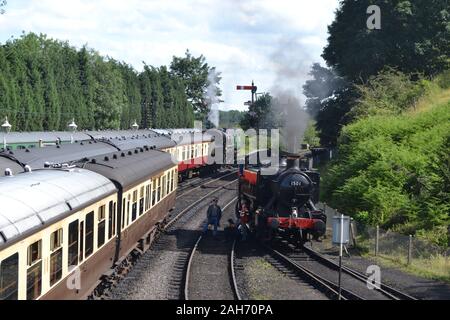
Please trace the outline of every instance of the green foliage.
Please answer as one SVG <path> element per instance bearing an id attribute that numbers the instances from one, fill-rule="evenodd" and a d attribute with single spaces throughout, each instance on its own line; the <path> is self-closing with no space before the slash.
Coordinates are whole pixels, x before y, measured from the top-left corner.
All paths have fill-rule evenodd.
<path id="1" fill-rule="evenodd" d="M 244 116 L 245 112 L 235 110 L 231 110 L 229 111 L 219 111 L 219 116 L 220 122 L 219 127 L 224 128 L 235 128 L 240 126 L 240 122 L 241 122 Z"/>
<path id="2" fill-rule="evenodd" d="M 0 0 L 0 14 L 4 14 L 5 12 L 4 8 L 2 7 L 6 6 L 7 2 L 6 0 Z"/>
<path id="3" fill-rule="evenodd" d="M 418 100 L 430 90 L 431 82 L 420 78 L 413 81 L 409 75 L 387 68 L 375 76 L 370 77 L 366 85 L 356 85 L 359 94 L 359 98 L 354 106 L 348 114 L 348 118 L 352 120 L 374 115 L 392 115 L 399 114 L 407 109 L 415 106 Z"/>
<path id="4" fill-rule="evenodd" d="M 248 112 L 246 112 L 240 124 L 244 130 L 253 129 L 265 129 L 269 130 L 275 128 L 280 128 L 280 121 L 279 117 L 275 113 L 273 106 L 273 99 L 271 95 L 266 93 L 259 97 L 249 108 Z"/>
<path id="5" fill-rule="evenodd" d="M 349 214 L 366 223 L 379 224 L 386 228 L 394 228 L 399 231 L 432 230 L 437 227 L 447 225 L 450 221 L 450 165 L 448 156 L 450 152 L 450 102 L 420 113 L 396 115 L 379 115 L 365 118 L 343 128 L 339 141 L 339 157 L 331 164 L 324 177 L 323 192 L 328 203 L 340 210 Z"/>
<path id="6" fill-rule="evenodd" d="M 198 119 L 203 120 L 207 117 L 209 110 L 208 102 L 205 96 L 207 88 L 210 85 L 209 80 L 214 82 L 215 89 L 217 96 L 221 96 L 221 91 L 218 86 L 221 79 L 217 72 L 214 79 L 208 79 L 209 74 L 215 71 L 215 68 L 208 65 L 204 56 L 195 57 L 187 50 L 185 53 L 185 57 L 176 57 L 174 56 L 170 66 L 170 70 L 171 74 L 181 79 L 186 87 L 186 94 L 193 107 L 195 112 L 199 115 Z"/>
<path id="7" fill-rule="evenodd" d="M 315 121 L 309 121 L 308 125 L 304 133 L 303 140 L 302 144 L 303 143 L 307 143 L 312 147 L 316 146 L 320 146 L 320 142 L 319 133 L 316 128 L 315 125 Z"/>
<path id="8" fill-rule="evenodd" d="M 413 1 L 401 0 L 363 0 L 359 1 L 347 0 L 342 0 L 336 14 L 334 22 L 328 27 L 329 34 L 328 43 L 324 50 L 323 57 L 329 65 L 336 69 L 340 75 L 356 82 L 364 81 L 371 76 L 376 74 L 387 66 L 391 66 L 405 73 L 422 73 L 428 76 L 437 74 L 449 68 L 450 60 L 450 28 L 449 19 L 450 13 L 447 0 L 417 0 Z M 366 23 L 368 16 L 365 11 L 371 5 L 378 5 L 381 10 L 381 30 L 368 30 Z"/>
<path id="9" fill-rule="evenodd" d="M 319 132 L 320 141 L 323 146 L 335 146 L 341 129 L 345 125 L 349 123 L 349 120 L 346 116 L 351 109 L 358 96 L 354 87 L 349 87 L 335 92 L 332 96 L 322 101 L 320 110 L 316 116 L 316 126 Z"/>
<path id="10" fill-rule="evenodd" d="M 303 88 L 303 92 L 307 98 L 306 103 L 306 109 L 311 116 L 316 116 L 322 108 L 322 102 L 323 100 L 332 96 L 344 87 L 346 83 L 343 78 L 337 76 L 333 70 L 323 67 L 321 67 L 319 63 L 314 63 L 309 74 L 313 79 L 307 80 Z"/>
<path id="11" fill-rule="evenodd" d="M 49 39 L 44 35 L 24 34 L 18 39 L 10 40 L 0 47 L 0 116 L 8 116 L 13 126 L 13 130 L 66 130 L 69 122 L 74 118 L 80 129 L 116 129 L 121 128 L 128 129 L 134 121 L 141 123 L 141 127 L 191 127 L 193 123 L 193 111 L 186 95 L 183 80 L 179 77 L 168 72 L 166 67 L 157 68 L 145 66 L 143 73 L 138 73 L 129 65 L 110 58 L 103 57 L 93 50 L 83 47 L 78 51 L 65 42 Z"/>

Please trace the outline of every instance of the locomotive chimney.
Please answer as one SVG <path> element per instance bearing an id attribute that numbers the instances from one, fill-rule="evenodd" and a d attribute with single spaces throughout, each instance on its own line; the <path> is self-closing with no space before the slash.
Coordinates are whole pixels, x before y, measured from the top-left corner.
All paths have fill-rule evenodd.
<path id="1" fill-rule="evenodd" d="M 287 154 L 286 163 L 286 170 L 291 169 L 299 169 L 299 161 L 300 155 L 292 153 L 288 153 L 290 154 Z"/>

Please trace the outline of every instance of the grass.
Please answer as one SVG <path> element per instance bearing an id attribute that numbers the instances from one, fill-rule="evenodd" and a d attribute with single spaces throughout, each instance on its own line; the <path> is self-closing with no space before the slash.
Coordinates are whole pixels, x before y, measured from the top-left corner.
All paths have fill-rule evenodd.
<path id="1" fill-rule="evenodd" d="M 433 280 L 444 281 L 442 282 L 450 283 L 450 257 L 446 257 L 442 255 L 433 255 L 427 258 L 423 258 L 413 257 L 409 265 L 407 261 L 407 256 L 403 253 L 398 252 L 380 253 L 376 256 L 374 254 L 373 249 L 370 249 L 369 242 L 368 240 L 359 238 L 357 242 L 358 243 L 357 247 L 363 257 L 372 259 L 382 266 L 398 269 L 407 273 Z"/>
<path id="2" fill-rule="evenodd" d="M 444 104 L 450 101 L 450 88 L 444 89 L 437 87 L 431 88 L 431 92 L 426 95 L 419 100 L 414 108 L 411 109 L 410 113 L 414 114 L 429 110 L 434 107 Z"/>

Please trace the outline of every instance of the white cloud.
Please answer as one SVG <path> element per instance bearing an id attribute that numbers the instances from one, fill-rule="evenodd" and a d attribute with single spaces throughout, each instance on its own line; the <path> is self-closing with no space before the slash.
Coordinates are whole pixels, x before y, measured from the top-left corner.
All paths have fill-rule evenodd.
<path id="1" fill-rule="evenodd" d="M 338 5 L 338 0 L 230 0 L 226 1 L 214 0 L 160 0 L 140 1 L 98 0 L 94 1 L 82 0 L 61 1 L 55 0 L 17 0 L 8 2 L 5 15 L 0 16 L 0 41 L 4 42 L 12 36 L 18 37 L 22 31 L 44 33 L 50 37 L 68 41 L 77 48 L 86 43 L 101 53 L 130 63 L 138 70 L 142 70 L 142 60 L 152 65 L 169 64 L 173 55 L 183 55 L 187 47 L 195 55 L 204 54 L 208 62 L 222 72 L 222 85 L 225 101 L 221 109 L 244 108 L 242 103 L 250 98 L 248 92 L 235 92 L 235 84 L 248 84 L 253 78 L 261 91 L 269 91 L 280 78 L 280 74 L 292 70 L 288 83 L 299 92 L 311 62 L 321 61 L 320 54 L 326 42 L 328 24 L 333 20 L 334 12 Z"/>

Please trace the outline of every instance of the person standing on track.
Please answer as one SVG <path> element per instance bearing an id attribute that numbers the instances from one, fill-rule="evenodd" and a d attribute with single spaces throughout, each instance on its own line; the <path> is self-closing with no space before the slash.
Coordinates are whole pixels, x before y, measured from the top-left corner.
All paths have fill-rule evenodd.
<path id="1" fill-rule="evenodd" d="M 212 204 L 208 207 L 207 214 L 207 221 L 204 226 L 203 231 L 204 234 L 206 234 L 208 230 L 209 225 L 213 225 L 213 236 L 215 237 L 217 233 L 217 227 L 219 226 L 222 213 L 221 207 L 218 204 L 218 199 L 214 197 Z"/>

